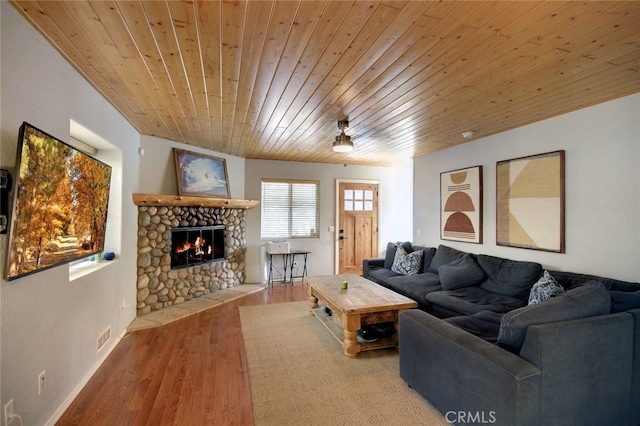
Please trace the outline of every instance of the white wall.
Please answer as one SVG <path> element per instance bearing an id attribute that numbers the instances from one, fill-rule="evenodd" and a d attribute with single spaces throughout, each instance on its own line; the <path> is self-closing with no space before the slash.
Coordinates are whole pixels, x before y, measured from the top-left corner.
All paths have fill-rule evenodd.
<path id="1" fill-rule="evenodd" d="M 469 252 L 489 254 L 502 257 L 536 261 L 551 269 L 587 273 L 633 281 L 640 281 L 640 93 L 461 145 L 415 159 L 414 231 L 420 227 L 421 235 L 415 239 L 431 246 L 443 244 Z M 566 232 L 565 236 L 566 254 L 561 254 L 497 246 L 495 242 L 495 170 L 497 161 L 552 151 L 565 150 Z M 439 176 L 441 172 L 478 165 L 483 165 L 484 197 L 484 244 L 480 245 L 439 240 L 440 214 Z"/>
<path id="2" fill-rule="evenodd" d="M 244 199 L 245 159 L 231 155 L 204 149 L 168 140 L 150 136 L 141 135 L 141 146 L 144 150 L 144 155 L 140 156 L 140 192 L 148 194 L 177 195 L 177 179 L 172 148 L 177 148 L 225 159 L 229 181 L 231 198 Z"/>
<path id="3" fill-rule="evenodd" d="M 335 262 L 335 232 L 329 232 L 329 226 L 336 226 L 336 179 L 379 180 L 379 250 L 381 254 L 386 247 L 386 241 L 410 240 L 412 233 L 412 160 L 401 161 L 391 167 L 346 166 L 341 165 L 257 160 L 246 160 L 245 194 L 248 199 L 261 200 L 261 180 L 265 178 L 315 180 L 320 181 L 320 238 L 306 238 L 289 240 L 292 248 L 312 251 L 308 259 L 308 274 L 313 275 L 334 274 Z M 247 282 L 266 282 L 265 269 L 264 241 L 260 241 L 260 206 L 248 211 L 247 218 Z"/>
<path id="4" fill-rule="evenodd" d="M 1 78 L 0 167 L 14 169 L 19 127 L 24 120 L 62 140 L 69 140 L 71 119 L 121 150 L 122 169 L 121 190 L 123 200 L 114 200 L 121 210 L 119 258 L 127 260 L 113 262 L 90 274 L 71 280 L 68 266 L 61 266 L 9 282 L 0 281 L 1 343 L 1 406 L 13 398 L 16 413 L 21 415 L 25 425 L 41 425 L 54 421 L 118 340 L 117 336 L 135 317 L 135 292 L 136 270 L 134 259 L 136 255 L 136 239 L 129 237 L 137 232 L 136 210 L 130 195 L 138 190 L 138 157 L 139 135 L 127 121 L 96 91 L 6 2 L 1 1 Z M 99 353 L 96 349 L 96 337 L 110 325 L 112 329 L 112 339 Z M 0 238 L 0 254 L 3 276 L 8 238 L 4 234 Z M 38 396 L 37 377 L 45 369 L 48 383 L 44 392 Z M 123 299 L 132 308 L 122 309 L 121 303 Z"/>

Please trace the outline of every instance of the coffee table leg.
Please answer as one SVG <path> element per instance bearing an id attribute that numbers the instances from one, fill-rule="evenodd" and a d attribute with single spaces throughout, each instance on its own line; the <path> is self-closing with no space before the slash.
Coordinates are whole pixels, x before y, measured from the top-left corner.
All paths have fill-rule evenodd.
<path id="1" fill-rule="evenodd" d="M 317 308 L 318 306 L 318 298 L 313 294 L 313 290 L 311 286 L 309 286 L 308 289 L 309 300 L 309 304 L 310 314 L 312 314 L 311 309 Z"/>
<path id="2" fill-rule="evenodd" d="M 355 358 L 361 350 L 361 346 L 356 340 L 358 332 L 361 326 L 360 323 L 360 315 L 345 315 L 343 318 L 343 327 L 344 337 L 343 348 L 345 356 L 351 358 Z"/>

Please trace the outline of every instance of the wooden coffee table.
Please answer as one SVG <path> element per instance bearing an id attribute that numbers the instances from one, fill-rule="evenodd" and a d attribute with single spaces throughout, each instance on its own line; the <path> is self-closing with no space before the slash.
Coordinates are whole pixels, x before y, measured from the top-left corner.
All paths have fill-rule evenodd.
<path id="1" fill-rule="evenodd" d="M 400 312 L 418 306 L 416 302 L 357 275 L 328 275 L 307 277 L 305 281 L 308 287 L 310 310 L 342 345 L 344 353 L 348 358 L 355 358 L 359 352 L 369 350 L 393 347 L 398 346 L 398 316 Z M 393 321 L 396 332 L 393 336 L 381 338 L 375 342 L 367 343 L 359 343 L 356 339 L 358 332 L 363 325 L 375 324 Z M 332 316 L 325 315 L 323 307 L 318 305 L 319 301 L 332 311 Z M 346 290 L 341 289 L 341 280 L 348 280 L 348 286 Z"/>

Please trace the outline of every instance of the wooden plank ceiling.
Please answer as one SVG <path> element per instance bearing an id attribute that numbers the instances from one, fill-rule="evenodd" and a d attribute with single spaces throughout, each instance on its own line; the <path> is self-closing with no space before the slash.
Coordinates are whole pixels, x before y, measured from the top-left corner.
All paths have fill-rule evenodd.
<path id="1" fill-rule="evenodd" d="M 463 1 L 208 1 L 12 1 L 13 5 L 141 133 L 243 157 L 257 159 L 372 165 L 386 165 L 393 160 L 424 154 L 467 142 L 460 133 L 472 129 L 479 138 L 640 91 L 640 2 L 590 1 Z M 348 115 L 351 124 L 346 133 L 351 136 L 356 148 L 350 153 L 332 153 L 331 143 L 339 133 L 337 121 Z"/>

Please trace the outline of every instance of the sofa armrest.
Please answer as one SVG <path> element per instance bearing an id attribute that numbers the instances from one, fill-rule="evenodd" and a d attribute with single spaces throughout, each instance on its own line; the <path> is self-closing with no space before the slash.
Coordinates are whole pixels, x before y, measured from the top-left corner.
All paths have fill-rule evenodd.
<path id="1" fill-rule="evenodd" d="M 541 371 L 538 367 L 512 353 L 422 311 L 410 310 L 400 314 L 399 335 L 399 351 L 400 375 L 407 383 L 439 410 L 446 417 L 449 412 L 463 412 L 479 416 L 495 425 L 537 424 L 540 396 Z"/>
<path id="2" fill-rule="evenodd" d="M 558 424 L 600 425 L 605 424 L 633 424 L 630 419 L 632 406 L 637 405 L 639 401 L 632 401 L 634 342 L 633 334 L 634 322 L 631 313 L 619 313 L 574 320 L 528 326 L 520 356 L 543 369 L 541 388 L 542 389 L 540 410 L 544 410 L 547 419 L 552 419 Z"/>
<path id="3" fill-rule="evenodd" d="M 363 277 L 368 279 L 370 271 L 374 270 L 375 269 L 383 268 L 385 259 L 383 258 L 370 258 L 366 259 L 363 259 Z"/>
<path id="4" fill-rule="evenodd" d="M 636 425 L 640 425 L 640 403 L 637 402 L 640 401 L 640 308 L 627 311 L 634 318 L 634 332 L 633 336 L 634 352 L 634 358 L 632 382 L 632 390 L 631 399 L 633 401 L 631 408 L 631 419 L 630 424 Z"/>

